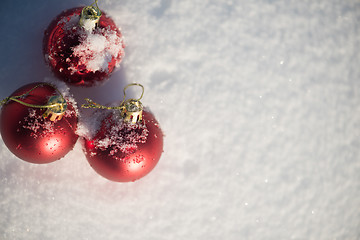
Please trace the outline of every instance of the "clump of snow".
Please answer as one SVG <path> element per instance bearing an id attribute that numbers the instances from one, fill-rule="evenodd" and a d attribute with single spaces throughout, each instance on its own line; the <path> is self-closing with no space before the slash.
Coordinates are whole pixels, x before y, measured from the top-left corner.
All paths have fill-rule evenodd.
<path id="1" fill-rule="evenodd" d="M 70 89 L 64 82 L 60 81 L 53 77 L 46 77 L 44 80 L 44 82 L 52 85 L 58 89 L 61 94 L 65 97 L 71 96 Z"/>
<path id="2" fill-rule="evenodd" d="M 19 122 L 19 125 L 22 125 L 22 128 L 26 129 L 31 130 L 30 135 L 35 138 L 44 137 L 51 135 L 55 132 L 55 125 L 56 121 L 51 121 L 48 119 L 43 117 L 40 108 L 28 108 L 29 114 L 25 117 L 24 120 Z M 59 91 L 66 101 L 68 105 L 71 104 L 73 108 L 67 108 L 64 115 L 65 118 L 71 118 L 69 117 L 79 116 L 79 112 L 77 106 L 77 104 L 74 98 L 70 92 L 68 86 L 64 83 L 50 78 L 46 78 L 45 83 L 53 86 Z M 25 96 L 22 98 L 26 98 L 26 94 Z M 20 131 L 20 129 L 17 130 Z"/>
<path id="3" fill-rule="evenodd" d="M 91 117 L 90 117 L 85 114 L 80 114 L 79 116 L 80 122 L 79 120 L 78 127 L 76 133 L 79 136 L 87 139 L 91 139 L 95 137 L 95 136 L 98 132 L 104 119 L 110 115 L 108 114 L 113 114 L 115 115 L 120 114 L 118 110 L 112 110 L 98 109 L 91 113 Z M 110 104 L 106 105 L 110 107 L 115 107 L 119 105 L 119 103 L 118 102 L 114 102 Z"/>
<path id="4" fill-rule="evenodd" d="M 79 117 L 79 121 L 76 132 L 77 135 L 84 138 L 89 139 L 93 138 L 97 132 L 101 125 L 102 120 L 106 117 L 106 114 L 103 112 L 108 110 L 97 110 L 89 117 L 81 115 Z"/>
<path id="5" fill-rule="evenodd" d="M 73 48 L 73 56 L 79 59 L 77 64 L 85 66 L 87 70 L 94 71 L 92 72 L 98 71 L 109 72 L 108 64 L 113 58 L 116 59 L 120 57 L 123 53 L 123 49 L 122 38 L 118 36 L 117 32 L 109 29 L 103 28 L 97 28 L 93 31 L 88 31 L 82 28 L 79 28 L 78 31 L 80 35 L 80 44 L 74 47 Z M 78 67 L 74 65 L 68 68 L 74 72 L 78 70 Z"/>
<path id="6" fill-rule="evenodd" d="M 89 19 L 84 21 L 83 20 L 83 24 L 82 27 L 87 31 L 92 31 L 96 26 L 96 22 L 93 20 Z"/>

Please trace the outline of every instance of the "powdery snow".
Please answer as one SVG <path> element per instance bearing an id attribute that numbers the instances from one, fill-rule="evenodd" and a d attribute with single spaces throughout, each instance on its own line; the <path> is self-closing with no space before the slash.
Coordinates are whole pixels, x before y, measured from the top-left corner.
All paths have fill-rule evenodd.
<path id="1" fill-rule="evenodd" d="M 99 176 L 89 165 L 78 142 L 74 149 L 65 158 L 47 165 L 30 164 L 17 159 L 0 140 L 0 239 L 110 239 L 154 240 L 165 239 L 245 239 L 268 240 L 291 239 L 297 240 L 360 239 L 360 141 L 360 80 L 360 5 L 358 1 L 323 0 L 313 1 L 230 0 L 176 1 L 169 0 L 135 1 L 99 0 L 98 6 L 120 25 L 127 44 L 126 53 L 120 68 L 106 84 L 92 88 L 70 88 L 77 103 L 83 104 L 86 97 L 102 104 L 123 100 L 123 86 L 137 81 L 146 87 L 142 103 L 151 108 L 164 133 L 164 151 L 159 162 L 152 172 L 134 183 L 113 183 Z M 3 99 L 20 86 L 52 76 L 43 60 L 42 49 L 43 32 L 53 18 L 63 10 L 85 4 L 90 5 L 94 1 L 30 1 L 4 0 L 0 6 L 1 33 L 0 46 L 1 57 L 0 95 Z M 139 96 L 136 87 L 127 90 L 128 98 Z M 90 117 L 93 109 L 78 109 L 84 118 Z"/>
<path id="2" fill-rule="evenodd" d="M 103 149 L 114 148 L 115 151 L 120 150 L 124 153 L 126 149 L 122 149 L 124 144 L 132 146 L 132 148 L 136 146 L 136 143 L 145 143 L 148 133 L 148 131 L 145 125 L 140 123 L 136 124 L 127 123 L 122 120 L 119 113 L 114 112 L 106 117 L 106 118 L 102 125 L 104 131 L 104 135 L 98 139 L 96 139 L 94 143 L 97 148 Z"/>
<path id="3" fill-rule="evenodd" d="M 79 58 L 79 64 L 87 67 L 85 68 L 94 72 L 99 71 L 108 72 L 108 63 L 111 62 L 112 58 L 118 58 L 120 54 L 124 51 L 122 42 L 123 42 L 122 38 L 118 37 L 115 31 L 108 29 L 97 29 L 93 32 L 87 31 L 79 27 L 78 31 L 81 31 L 80 36 L 80 44 L 73 48 L 73 55 Z M 76 66 L 74 66 L 74 71 L 76 71 Z"/>

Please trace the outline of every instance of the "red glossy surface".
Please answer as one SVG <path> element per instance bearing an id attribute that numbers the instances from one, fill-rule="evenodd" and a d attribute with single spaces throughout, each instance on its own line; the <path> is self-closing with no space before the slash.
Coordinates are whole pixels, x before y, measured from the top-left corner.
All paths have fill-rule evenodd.
<path id="1" fill-rule="evenodd" d="M 121 61 L 124 54 L 123 50 L 121 50 L 117 58 L 112 57 L 111 61 L 108 62 L 108 67 L 106 71 L 97 70 L 95 72 L 88 69 L 84 65 L 79 63 L 79 58 L 74 56 L 73 55 L 73 48 L 80 44 L 81 35 L 79 35 L 79 28 L 82 28 L 76 23 L 72 29 L 64 29 L 65 24 L 75 19 L 78 23 L 82 7 L 78 7 L 64 11 L 53 20 L 44 33 L 43 46 L 43 51 L 46 62 L 47 62 L 56 76 L 67 83 L 78 86 L 92 86 L 103 82 Z M 120 39 L 122 36 L 121 32 L 111 18 L 110 18 L 103 12 L 96 30 L 109 29 L 116 32 L 116 34 Z M 94 31 L 93 34 L 104 34 L 100 31 Z M 121 39 L 122 48 L 125 47 Z"/>
<path id="2" fill-rule="evenodd" d="M 33 163 L 48 163 L 59 159 L 66 155 L 74 146 L 78 138 L 74 131 L 76 130 L 78 118 L 72 105 L 67 100 L 67 110 L 63 118 L 54 122 L 51 121 L 47 118 L 43 118 L 42 115 L 46 110 L 37 108 L 31 108 L 10 100 L 2 108 L 0 114 L 0 129 L 3 141 L 12 153 L 25 161 Z M 21 100 L 26 103 L 38 105 L 46 105 L 49 97 L 58 94 L 52 86 L 44 85 L 35 89 Z M 24 86 L 15 91 L 11 96 L 18 96 L 25 93 L 40 83 L 33 83 Z"/>
<path id="3" fill-rule="evenodd" d="M 118 135 L 123 135 L 116 139 L 123 139 L 118 144 L 105 148 L 98 146 L 98 142 L 106 138 L 111 134 L 111 126 L 115 125 L 111 112 L 102 122 L 101 128 L 93 139 L 83 139 L 84 152 L 90 164 L 95 171 L 102 176 L 110 180 L 120 182 L 125 182 L 134 181 L 143 177 L 149 173 L 157 164 L 163 151 L 163 134 L 158 123 L 154 117 L 150 112 L 144 111 L 143 114 L 143 124 L 146 126 L 145 129 L 138 128 L 134 130 L 128 131 L 124 134 L 123 132 Z M 141 130 L 145 130 L 147 136 L 135 144 L 128 144 L 128 139 L 138 134 L 142 134 Z"/>

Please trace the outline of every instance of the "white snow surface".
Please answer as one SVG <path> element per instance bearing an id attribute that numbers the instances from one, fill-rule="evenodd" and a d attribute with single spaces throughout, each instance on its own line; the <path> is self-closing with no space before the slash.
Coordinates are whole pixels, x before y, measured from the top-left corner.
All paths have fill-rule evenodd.
<path id="1" fill-rule="evenodd" d="M 270 240 L 292 239 L 299 240 L 360 239 L 360 2 L 355 0 L 286 0 L 204 0 L 200 1 L 148 0 L 99 0 L 98 5 L 121 27 L 126 44 L 124 61 L 106 84 L 92 88 L 69 88 L 80 105 L 86 96 L 101 104 L 122 100 L 124 85 L 136 81 L 144 85 L 145 93 L 142 102 L 152 110 L 165 134 L 163 155 L 155 169 L 147 176 L 133 183 L 115 183 L 102 178 L 89 165 L 78 142 L 73 151 L 61 160 L 45 165 L 30 164 L 16 158 L 0 140 L 0 239 L 80 239 L 84 240 L 113 239 L 151 240 L 168 239 L 239 239 Z M 43 58 L 42 49 L 43 32 L 51 20 L 63 10 L 93 3 L 85 0 L 39 1 L 3 0 L 0 5 L 0 62 L 0 98 L 5 98 L 22 85 L 53 77 Z M 135 88 L 127 91 L 135 97 L 139 94 Z M 83 118 L 92 112 L 81 110 Z"/>

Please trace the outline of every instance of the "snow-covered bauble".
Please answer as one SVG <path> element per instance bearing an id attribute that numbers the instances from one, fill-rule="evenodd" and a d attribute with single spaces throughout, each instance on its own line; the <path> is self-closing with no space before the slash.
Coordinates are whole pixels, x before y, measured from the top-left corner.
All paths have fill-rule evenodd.
<path id="1" fill-rule="evenodd" d="M 99 9 L 96 2 L 90 6 L 74 8 L 64 11 L 53 20 L 45 31 L 43 42 L 43 51 L 45 59 L 56 76 L 67 83 L 78 86 L 92 86 L 104 82 L 115 68 L 119 66 L 124 54 L 124 43 L 122 34 L 112 19 Z"/>
<path id="2" fill-rule="evenodd" d="M 144 108 L 139 99 L 129 99 L 125 101 L 125 96 L 123 101 L 113 107 L 109 107 L 97 104 L 87 98 L 88 104 L 82 107 L 100 108 L 95 112 L 93 117 L 89 118 L 88 133 L 84 135 L 82 140 L 84 152 L 88 161 L 93 169 L 102 176 L 110 180 L 120 182 L 125 182 L 134 181 L 143 177 L 149 173 L 157 164 L 163 151 L 163 134 L 159 124 L 152 113 L 148 109 Z M 143 87 L 139 84 L 131 84 L 127 86 L 136 85 Z"/>
<path id="3" fill-rule="evenodd" d="M 0 114 L 0 129 L 2 138 L 5 144 L 11 152 L 22 160 L 33 163 L 49 163 L 64 157 L 74 146 L 78 138 L 76 133 L 78 121 L 78 115 L 74 99 L 69 95 L 67 91 L 60 92 L 56 86 L 48 83 L 38 82 L 25 85 L 17 90 L 1 102 L 2 106 Z"/>

